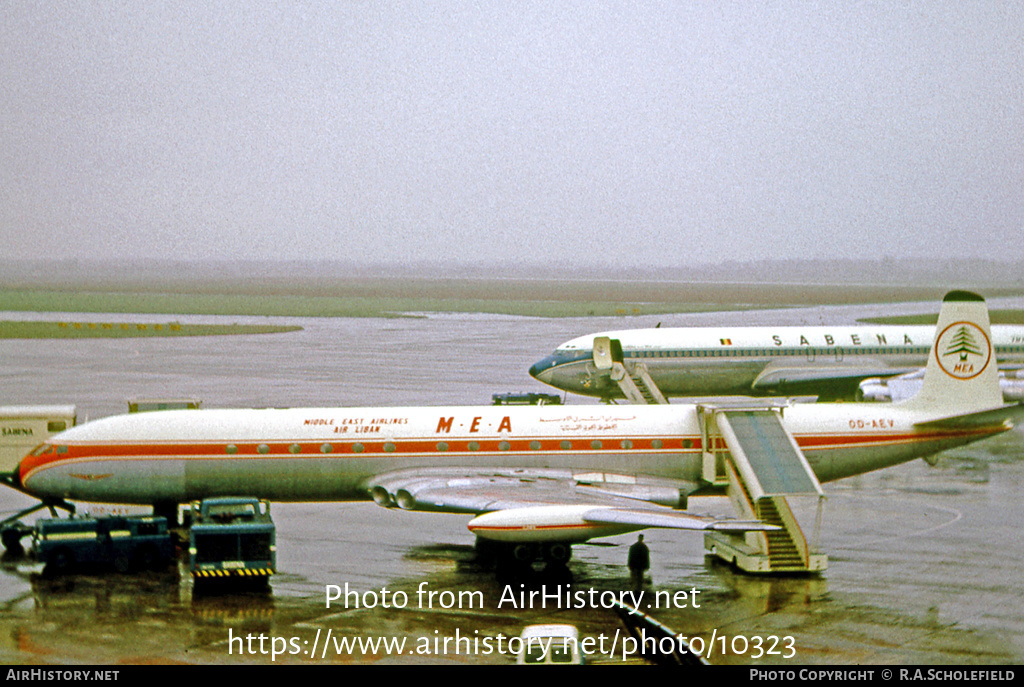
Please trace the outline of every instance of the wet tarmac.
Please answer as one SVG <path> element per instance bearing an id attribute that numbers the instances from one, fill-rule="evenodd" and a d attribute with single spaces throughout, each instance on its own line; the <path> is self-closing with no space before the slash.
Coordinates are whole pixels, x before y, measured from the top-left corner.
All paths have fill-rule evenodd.
<path id="1" fill-rule="evenodd" d="M 620 621 L 604 604 L 607 597 L 631 589 L 624 563 L 632 535 L 575 547 L 570 579 L 551 580 L 547 589 L 570 603 L 520 608 L 516 596 L 539 588 L 502 583 L 478 560 L 464 516 L 389 511 L 368 503 L 274 504 L 279 571 L 269 591 L 198 595 L 179 570 L 133 575 L 83 573 L 48 579 L 32 561 L 5 556 L 0 563 L 0 660 L 9 664 L 164 664 L 415 662 L 512 663 L 509 640 L 530 623 L 574 623 L 593 648 L 592 662 L 615 662 L 630 657 Z M 706 558 L 698 534 L 647 530 L 653 565 L 640 606 L 667 626 L 702 643 L 715 664 L 1018 664 L 1024 661 L 1024 581 L 1018 571 L 1024 548 L 1018 529 L 1024 520 L 1024 431 L 944 454 L 933 468 L 922 461 L 825 485 L 828 500 L 820 539 L 830 567 L 822 576 L 752 578 Z M 487 403 L 492 392 L 547 389 L 527 376 L 528 366 L 567 338 L 595 330 L 691 321 L 688 317 L 558 320 L 476 315 L 433 315 L 390 320 L 271 320 L 304 325 L 303 332 L 275 335 L 164 340 L 2 341 L 3 404 L 77 404 L 81 419 L 123 412 L 127 398 L 196 396 L 209 407 Z M 757 314 L 763 322 L 846 322 L 864 308 L 825 308 Z M 0 493 L 0 511 L 11 513 L 31 501 L 6 489 Z M 722 499 L 692 499 L 691 508 L 729 513 Z M 724 314 L 718 318 L 731 322 L 751 315 Z M 112 315 L 80 316 L 108 322 Z"/>

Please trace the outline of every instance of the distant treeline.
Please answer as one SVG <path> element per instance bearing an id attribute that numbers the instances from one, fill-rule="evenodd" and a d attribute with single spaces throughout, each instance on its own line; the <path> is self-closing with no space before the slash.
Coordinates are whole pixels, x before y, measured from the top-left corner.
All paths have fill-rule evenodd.
<path id="1" fill-rule="evenodd" d="M 212 284 L 254 292 L 268 289 L 277 293 L 289 285 L 300 293 L 351 280 L 535 280 L 573 282 L 605 282 L 610 281 L 692 283 L 837 284 L 880 284 L 915 287 L 963 288 L 973 286 L 1024 287 L 1024 262 L 977 258 L 942 259 L 893 256 L 847 260 L 787 259 L 744 261 L 726 259 L 716 263 L 696 264 L 681 258 L 678 265 L 634 266 L 612 263 L 581 262 L 578 255 L 570 265 L 557 262 L 528 264 L 494 262 L 473 264 L 434 262 L 374 264 L 319 260 L 269 261 L 179 261 L 169 260 L 97 261 L 20 261 L 0 260 L 0 288 L 47 288 L 54 285 L 102 286 L 101 290 L 154 291 L 204 289 Z"/>
<path id="2" fill-rule="evenodd" d="M 975 290 L 987 298 L 1024 295 L 1024 265 L 977 259 L 946 261 L 884 259 L 851 261 L 785 260 L 689 265 L 660 269 L 601 269 L 585 265 L 573 269 L 550 265 L 524 267 L 467 265 L 373 265 L 310 261 L 272 262 L 192 262 L 155 261 L 123 263 L 97 262 L 0 262 L 0 311 L 191 314 L 299 317 L 400 317 L 423 312 L 475 312 L 552 317 L 648 315 L 751 308 L 790 307 L 827 304 L 866 304 L 920 301 L 938 303 L 950 288 Z"/>
<path id="3" fill-rule="evenodd" d="M 58 321 L 54 322 L 0 321 L 0 339 L 106 338 L 168 337 L 280 333 L 301 330 L 298 326 L 251 325 L 221 325 L 166 323 L 134 323 L 124 322 L 110 323 Z"/>

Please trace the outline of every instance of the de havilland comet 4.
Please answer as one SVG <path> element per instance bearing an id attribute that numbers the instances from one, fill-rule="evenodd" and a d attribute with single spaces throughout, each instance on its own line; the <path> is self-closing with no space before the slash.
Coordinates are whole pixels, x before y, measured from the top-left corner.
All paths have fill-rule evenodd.
<path id="1" fill-rule="evenodd" d="M 55 435 L 24 458 L 9 483 L 49 504 L 68 500 L 151 505 L 158 509 L 177 508 L 177 504 L 214 496 L 245 495 L 280 501 L 333 501 L 371 499 L 389 508 L 472 514 L 468 527 L 479 538 L 542 551 L 541 559 L 563 562 L 572 543 L 653 527 L 724 531 L 777 530 L 754 519 L 718 519 L 686 512 L 686 497 L 707 486 L 701 406 L 674 404 L 654 406 L 592 406 L 331 408 L 164 411 L 116 416 L 90 422 Z M 987 308 L 982 298 L 967 292 L 950 292 L 944 301 L 921 392 L 905 403 L 794 404 L 772 410 L 819 481 L 824 482 L 895 465 L 1005 432 L 1024 406 L 1004 403 L 1000 392 Z M 763 451 L 758 442 L 746 442 L 747 453 Z"/>

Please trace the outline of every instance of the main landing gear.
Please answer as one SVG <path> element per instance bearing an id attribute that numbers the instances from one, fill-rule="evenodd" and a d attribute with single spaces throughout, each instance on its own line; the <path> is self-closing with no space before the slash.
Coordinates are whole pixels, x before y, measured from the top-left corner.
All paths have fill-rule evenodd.
<path id="1" fill-rule="evenodd" d="M 499 542 L 478 537 L 476 541 L 476 548 L 479 559 L 489 566 L 494 566 L 499 583 L 540 582 L 550 584 L 567 583 L 572 581 L 572 574 L 567 565 L 572 555 L 571 544 L 564 542 Z"/>

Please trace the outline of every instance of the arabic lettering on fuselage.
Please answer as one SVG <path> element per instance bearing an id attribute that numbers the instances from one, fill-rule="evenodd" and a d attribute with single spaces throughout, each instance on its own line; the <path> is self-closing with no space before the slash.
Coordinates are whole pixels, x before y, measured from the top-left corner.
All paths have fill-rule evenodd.
<path id="1" fill-rule="evenodd" d="M 538 421 L 543 422 L 572 423 L 603 423 L 628 421 L 636 419 L 636 416 L 624 417 L 581 417 L 572 415 L 555 418 L 538 418 Z"/>

